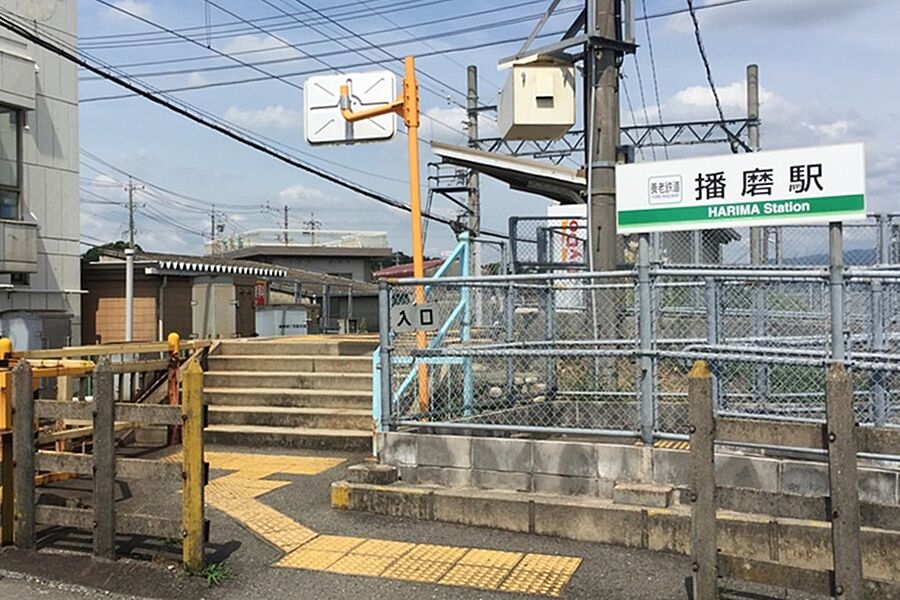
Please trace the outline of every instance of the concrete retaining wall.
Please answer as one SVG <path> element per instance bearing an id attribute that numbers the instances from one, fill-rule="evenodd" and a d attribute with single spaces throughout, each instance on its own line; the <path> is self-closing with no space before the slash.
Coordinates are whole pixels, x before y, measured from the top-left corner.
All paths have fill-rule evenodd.
<path id="1" fill-rule="evenodd" d="M 434 484 L 450 487 L 463 487 L 610 498 L 616 481 L 652 482 L 684 487 L 689 483 L 689 452 L 640 446 L 553 440 L 549 441 L 390 432 L 379 434 L 378 443 L 381 461 L 398 467 L 403 481 L 412 484 Z M 828 492 L 827 470 L 823 463 L 727 453 L 721 453 L 715 458 L 718 485 L 785 493 L 820 496 Z M 900 504 L 900 469 L 886 463 L 860 468 L 859 494 L 863 501 L 884 504 Z"/>

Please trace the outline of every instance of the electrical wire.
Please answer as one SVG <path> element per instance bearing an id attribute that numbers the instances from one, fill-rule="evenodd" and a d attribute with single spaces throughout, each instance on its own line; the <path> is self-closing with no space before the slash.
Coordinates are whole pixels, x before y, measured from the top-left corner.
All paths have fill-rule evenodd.
<path id="1" fill-rule="evenodd" d="M 707 55 L 702 39 L 699 24 L 693 4 L 693 0 L 686 0 L 693 25 L 695 39 L 705 71 L 706 77 L 714 98 L 715 105 L 720 121 L 724 124 L 725 118 L 719 96 L 713 80 L 710 64 Z M 732 134 L 727 128 L 723 126 L 723 130 L 729 138 L 732 152 L 737 154 L 739 145 L 743 146 L 744 150 L 751 151 L 749 147 L 741 140 Z"/>
<path id="2" fill-rule="evenodd" d="M 6 16 L 11 11 L 3 10 L 0 14 L 0 26 L 46 50 L 78 65 L 92 72 L 103 75 L 116 84 L 140 95 L 150 101 L 222 135 L 296 168 L 343 188 L 385 205 L 408 212 L 412 209 L 406 204 L 336 175 L 269 146 L 207 117 L 174 99 L 165 98 L 136 84 L 116 74 L 107 71 L 84 58 L 52 43 Z M 423 217 L 451 226 L 455 225 L 455 219 L 432 213 L 423 213 Z M 483 234 L 494 237 L 507 238 L 504 234 L 483 230 Z"/>
<path id="3" fill-rule="evenodd" d="M 441 31 L 416 37 L 388 41 L 381 44 L 386 47 L 420 42 L 472 32 L 481 32 L 485 30 L 512 24 L 529 21 L 540 16 L 540 13 L 500 21 L 480 24 L 459 29 Z M 518 4 L 496 7 L 473 12 L 417 22 L 403 27 L 404 31 L 497 13 L 538 3 L 542 4 L 546 0 L 530 0 Z M 116 68 L 125 68 L 171 64 L 182 64 L 201 61 L 217 60 L 217 57 L 205 54 L 200 56 L 184 56 L 172 58 L 116 64 Z M 229 52 L 233 56 L 239 56 L 277 51 L 280 47 L 273 47 L 254 48 Z M 393 27 L 377 30 L 367 31 L 365 35 L 376 35 L 398 31 L 402 27 Z M 324 39 L 308 41 L 304 47 L 308 49 L 309 47 L 328 43 L 333 39 Z M 557 9 L 560 12 L 572 12 L 574 7 Z M 271 61 L 260 61 L 255 64 L 276 64 Z M 146 77 L 149 73 L 132 73 L 137 76 Z M 352 39 L 352 36 L 342 36 L 334 39 Z M 337 53 L 321 53 L 320 57 Z M 226 65 L 230 68 L 236 68 L 231 65 Z M 194 72 L 195 68 L 186 72 Z"/>
<path id="4" fill-rule="evenodd" d="M 650 62 L 652 79 L 658 118 L 660 125 L 664 122 L 662 111 L 662 107 L 659 90 L 657 72 L 650 23 L 649 19 L 644 19 L 645 29 Z M 668 146 L 664 144 L 663 149 L 665 158 L 669 160 L 669 155 Z M 644 14 L 647 14 L 646 0 L 641 0 Z"/>
<path id="5" fill-rule="evenodd" d="M 640 63 L 636 54 L 633 62 L 638 82 L 639 93 L 645 125 L 649 127 L 650 123 L 646 102 L 642 77 L 640 67 Z M 656 153 L 655 148 L 651 146 L 651 155 L 654 161 L 656 159 Z"/>
<path id="6" fill-rule="evenodd" d="M 200 90 L 267 81 L 272 77 L 250 77 L 241 79 L 227 80 L 167 88 L 158 90 L 162 93 L 175 93 Z M 527 37 L 520 36 L 518 37 L 488 41 L 464 47 L 460 47 L 439 51 L 417 54 L 418 59 L 445 54 L 471 51 L 492 47 L 521 43 Z M 135 97 L 134 93 L 124 93 L 90 97 L 80 99 L 80 104 L 95 102 L 118 100 Z M 349 69 L 390 62 L 394 59 L 379 59 L 381 60 L 368 61 L 345 65 L 341 65 L 341 69 Z M 281 77 L 299 77 L 322 72 L 318 68 L 281 74 Z M 563 30 L 542 33 L 536 39 L 555 37 L 562 34 Z"/>

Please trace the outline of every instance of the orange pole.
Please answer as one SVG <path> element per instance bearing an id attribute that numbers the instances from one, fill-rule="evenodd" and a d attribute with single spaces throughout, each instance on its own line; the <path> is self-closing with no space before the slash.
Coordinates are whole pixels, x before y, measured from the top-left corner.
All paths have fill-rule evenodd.
<path id="1" fill-rule="evenodd" d="M 405 59 L 405 70 L 403 82 L 403 114 L 408 133 L 409 171 L 413 261 L 413 275 L 417 278 L 424 278 L 423 233 L 420 188 L 418 133 L 419 121 L 419 101 L 414 58 L 408 55 Z M 421 412 L 426 412 L 429 408 L 428 367 L 424 364 L 419 364 L 417 374 L 419 407 Z M 417 305 L 425 302 L 425 294 L 423 285 L 416 285 L 415 290 L 415 297 Z M 425 331 L 416 331 L 417 348 L 425 349 L 427 342 Z"/>

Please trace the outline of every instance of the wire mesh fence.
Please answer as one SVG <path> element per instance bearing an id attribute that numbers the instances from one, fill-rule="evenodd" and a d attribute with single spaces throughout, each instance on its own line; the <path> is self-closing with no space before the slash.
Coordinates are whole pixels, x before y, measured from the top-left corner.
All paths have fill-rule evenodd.
<path id="1" fill-rule="evenodd" d="M 715 384 L 715 407 L 719 414 L 778 420 L 824 421 L 824 369 L 833 359 L 832 325 L 835 313 L 830 298 L 827 268 L 688 269 L 657 265 L 651 269 L 598 273 L 561 273 L 437 279 L 424 284 L 398 282 L 387 289 L 390 306 L 414 304 L 419 285 L 442 325 L 437 331 L 390 334 L 390 395 L 384 417 L 384 425 L 442 425 L 483 429 L 655 436 L 688 433 L 686 374 L 694 360 L 706 359 L 712 367 Z M 898 385 L 900 330 L 900 270 L 849 269 L 841 289 L 843 342 L 855 382 L 856 412 L 860 423 L 900 427 Z"/>

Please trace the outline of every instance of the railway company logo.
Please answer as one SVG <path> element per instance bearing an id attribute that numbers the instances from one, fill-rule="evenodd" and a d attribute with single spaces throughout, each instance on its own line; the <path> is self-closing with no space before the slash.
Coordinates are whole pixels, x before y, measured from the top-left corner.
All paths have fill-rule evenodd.
<path id="1" fill-rule="evenodd" d="M 648 197 L 650 205 L 668 205 L 681 203 L 683 199 L 682 192 L 682 179 L 680 175 L 667 175 L 648 178 Z"/>

